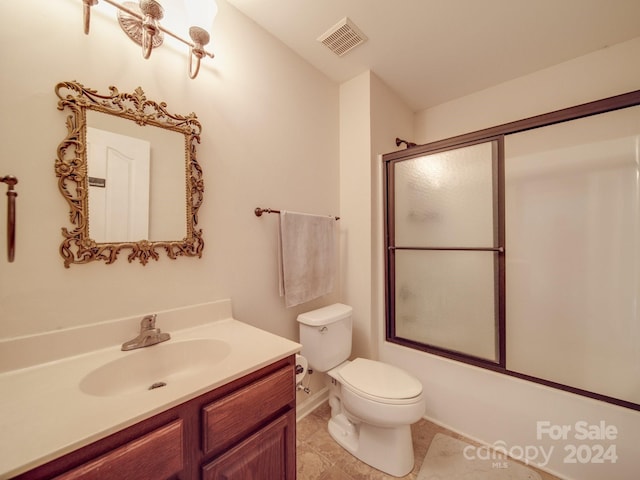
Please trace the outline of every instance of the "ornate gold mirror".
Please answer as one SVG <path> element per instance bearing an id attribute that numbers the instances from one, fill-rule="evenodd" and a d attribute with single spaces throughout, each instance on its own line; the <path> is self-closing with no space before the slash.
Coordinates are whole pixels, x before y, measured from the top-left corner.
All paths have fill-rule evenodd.
<path id="1" fill-rule="evenodd" d="M 180 256 L 201 257 L 204 246 L 201 229 L 197 228 L 198 212 L 204 193 L 202 170 L 196 159 L 196 147 L 200 140 L 201 126 L 194 112 L 184 116 L 167 112 L 167 104 L 148 100 L 140 86 L 132 93 L 120 93 L 115 86 L 109 86 L 109 94 L 103 95 L 74 81 L 57 83 L 55 90 L 58 97 L 58 109 L 71 111 L 66 119 L 67 135 L 59 145 L 55 167 L 59 190 L 69 205 L 72 228 L 62 227 L 63 241 L 59 249 L 67 269 L 73 262 L 79 264 L 101 260 L 109 264 L 116 260 L 121 251 L 127 251 L 128 262 L 138 259 L 144 266 L 151 258 L 157 260 L 163 250 L 173 260 Z"/>

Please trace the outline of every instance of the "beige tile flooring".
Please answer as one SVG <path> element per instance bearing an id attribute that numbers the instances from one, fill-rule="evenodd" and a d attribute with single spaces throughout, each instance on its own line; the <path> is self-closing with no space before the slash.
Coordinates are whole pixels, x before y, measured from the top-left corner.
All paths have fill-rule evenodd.
<path id="1" fill-rule="evenodd" d="M 330 414 L 329 406 L 325 403 L 297 423 L 297 480 L 390 480 L 398 478 L 383 473 L 363 463 L 348 453 L 331 438 L 327 430 L 327 424 Z M 416 462 L 413 471 L 403 478 L 410 480 L 415 480 L 432 439 L 437 432 L 443 433 L 470 443 L 475 443 L 468 439 L 423 419 L 412 426 L 415 458 Z M 537 470 L 543 480 L 558 480 L 556 476 Z"/>

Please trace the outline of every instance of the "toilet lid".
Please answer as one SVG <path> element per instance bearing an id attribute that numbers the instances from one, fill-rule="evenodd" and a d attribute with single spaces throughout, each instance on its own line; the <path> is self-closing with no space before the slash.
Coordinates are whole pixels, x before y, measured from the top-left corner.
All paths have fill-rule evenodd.
<path id="1" fill-rule="evenodd" d="M 357 358 L 340 369 L 340 375 L 344 381 L 354 388 L 372 396 L 389 399 L 407 399 L 415 397 L 421 394 L 422 390 L 422 385 L 419 380 L 401 369 L 381 362 L 365 359 Z"/>

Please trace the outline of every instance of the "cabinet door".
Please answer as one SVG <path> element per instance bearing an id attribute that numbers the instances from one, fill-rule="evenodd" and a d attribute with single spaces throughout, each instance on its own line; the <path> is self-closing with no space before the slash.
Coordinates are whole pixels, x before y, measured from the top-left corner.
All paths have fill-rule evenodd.
<path id="1" fill-rule="evenodd" d="M 207 465 L 203 467 L 203 480 L 294 480 L 296 472 L 295 445 L 295 411 L 290 411 Z"/>
<path id="2" fill-rule="evenodd" d="M 56 480 L 114 480 L 137 479 L 152 479 L 157 480 L 169 478 L 183 470 L 184 466 L 183 427 L 183 420 L 177 420 L 135 440 L 125 444 L 95 460 L 56 477 Z"/>
<path id="3" fill-rule="evenodd" d="M 295 386 L 293 366 L 289 365 L 274 372 L 208 405 L 203 408 L 203 451 L 208 456 L 220 454 L 239 441 L 245 438 L 276 415 L 295 402 Z"/>

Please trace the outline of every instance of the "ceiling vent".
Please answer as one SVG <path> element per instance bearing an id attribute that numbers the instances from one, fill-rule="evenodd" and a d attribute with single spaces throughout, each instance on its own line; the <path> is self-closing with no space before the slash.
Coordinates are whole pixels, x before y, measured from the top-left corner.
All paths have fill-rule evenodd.
<path id="1" fill-rule="evenodd" d="M 353 22 L 349 18 L 345 17 L 317 39 L 338 56 L 342 56 L 367 40 L 367 38 Z"/>

